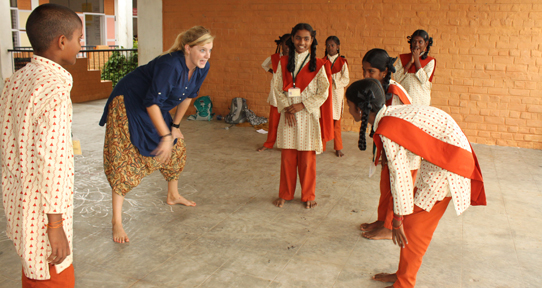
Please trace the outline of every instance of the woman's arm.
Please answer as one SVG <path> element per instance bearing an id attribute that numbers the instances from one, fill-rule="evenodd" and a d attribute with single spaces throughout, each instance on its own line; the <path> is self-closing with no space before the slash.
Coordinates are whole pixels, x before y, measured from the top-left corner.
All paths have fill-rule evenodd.
<path id="1" fill-rule="evenodd" d="M 168 127 L 163 118 L 161 110 L 157 104 L 147 107 L 147 111 L 150 117 L 153 124 L 158 132 L 160 136 L 160 142 L 158 146 L 152 153 L 156 158 L 159 162 L 164 163 L 168 162 L 171 156 L 171 152 L 173 145 L 173 137 Z"/>
<path id="2" fill-rule="evenodd" d="M 177 107 L 177 109 L 173 119 L 173 124 L 177 125 L 181 125 L 180 124 L 187 110 L 191 103 L 192 98 L 187 98 L 181 102 Z M 179 139 L 184 139 L 184 137 L 181 131 L 180 132 L 180 128 L 172 127 L 172 128 L 171 132 L 174 139 L 181 138 Z"/>

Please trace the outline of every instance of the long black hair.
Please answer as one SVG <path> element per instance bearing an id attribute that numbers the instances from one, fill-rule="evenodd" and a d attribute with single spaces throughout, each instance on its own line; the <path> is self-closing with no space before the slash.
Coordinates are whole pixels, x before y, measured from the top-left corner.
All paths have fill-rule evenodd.
<path id="1" fill-rule="evenodd" d="M 412 48 L 412 41 L 414 37 L 418 36 L 422 37 L 422 38 L 427 44 L 426 50 L 424 51 L 425 53 L 421 56 L 422 60 L 425 60 L 428 56 L 429 50 L 433 43 L 433 38 L 431 37 L 429 37 L 428 33 L 424 30 L 423 30 L 419 29 L 421 30 L 416 30 L 412 35 L 407 37 L 408 41 L 408 42 Z"/>
<path id="2" fill-rule="evenodd" d="M 346 98 L 357 106 L 362 112 L 361 126 L 359 134 L 358 147 L 362 151 L 366 150 L 366 140 L 365 136 L 367 128 L 369 114 L 372 112 L 377 112 L 385 105 L 385 93 L 380 81 L 372 78 L 367 78 L 365 79 L 359 80 L 351 84 L 347 89 L 345 93 Z"/>
<path id="3" fill-rule="evenodd" d="M 334 41 L 337 46 L 340 46 L 340 41 L 338 37 L 336 36 L 330 36 L 326 39 L 325 44 L 325 48 L 326 46 L 325 53 L 326 57 L 328 55 L 327 46 L 327 42 L 331 40 Z M 337 54 L 340 55 L 340 49 L 337 49 Z"/>
<path id="4" fill-rule="evenodd" d="M 293 43 L 292 38 L 295 37 L 296 33 L 301 30 L 308 30 L 313 40 L 311 45 L 310 52 L 309 71 L 314 72 L 316 69 L 316 48 L 317 44 L 316 36 L 316 32 L 309 24 L 305 23 L 300 23 L 292 28 L 291 34 L 291 38 L 287 42 L 288 47 L 289 45 L 289 58 L 287 68 L 288 71 L 293 73 L 295 69 L 295 47 Z"/>
<path id="5" fill-rule="evenodd" d="M 367 52 L 364 56 L 362 61 L 367 62 L 373 67 L 378 69 L 379 71 L 384 72 L 387 67 L 388 71 L 383 80 L 383 85 L 384 91 L 387 91 L 388 89 L 391 77 L 391 74 L 396 72 L 394 65 L 397 58 L 390 57 L 388 53 L 383 49 L 376 48 Z"/>
<path id="6" fill-rule="evenodd" d="M 281 53 L 282 45 L 285 42 L 289 39 L 290 39 L 291 34 L 286 33 L 281 36 L 279 36 L 279 39 L 275 40 L 274 40 L 277 46 L 275 52 L 276 53 Z"/>

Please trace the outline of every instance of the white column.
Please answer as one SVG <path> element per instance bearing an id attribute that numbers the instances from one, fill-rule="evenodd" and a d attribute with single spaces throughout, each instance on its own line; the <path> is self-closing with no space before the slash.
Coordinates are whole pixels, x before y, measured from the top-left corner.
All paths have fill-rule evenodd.
<path id="1" fill-rule="evenodd" d="M 133 47 L 133 9 L 132 0 L 115 0 L 115 14 L 116 18 L 115 25 L 117 37 L 117 41 L 118 45 L 123 47 L 127 49 Z"/>
<path id="2" fill-rule="evenodd" d="M 0 27 L 4 27 L 0 31 L 0 78 L 1 82 L 0 83 L 3 88 L 4 79 L 5 79 L 12 75 L 12 62 L 10 53 L 6 50 L 13 48 L 11 25 L 10 1 L 0 1 Z"/>
<path id="3" fill-rule="evenodd" d="M 31 0 L 31 9 L 33 10 L 39 6 L 39 0 Z"/>
<path id="4" fill-rule="evenodd" d="M 162 16 L 162 0 L 137 0 L 138 14 L 138 55 L 139 65 L 144 65 L 164 51 L 163 47 Z"/>

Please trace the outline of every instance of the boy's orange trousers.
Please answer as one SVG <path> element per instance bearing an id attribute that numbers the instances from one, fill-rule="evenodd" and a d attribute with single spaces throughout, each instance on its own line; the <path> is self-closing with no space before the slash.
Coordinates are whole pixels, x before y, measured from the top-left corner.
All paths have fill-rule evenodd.
<path id="1" fill-rule="evenodd" d="M 334 124 L 334 150 L 342 150 L 343 148 L 341 129 L 341 119 L 337 120 L 333 120 Z M 323 151 L 326 151 L 326 142 L 323 142 Z"/>
<path id="2" fill-rule="evenodd" d="M 264 144 L 263 146 L 269 149 L 273 149 L 273 147 L 276 141 L 277 136 L 277 132 L 280 118 L 280 113 L 279 113 L 277 108 L 271 105 L 270 106 L 270 110 L 268 122 L 268 129 L 267 140 Z"/>
<path id="3" fill-rule="evenodd" d="M 447 197 L 436 203 L 432 208 L 430 212 L 424 210 L 417 206 L 414 206 L 414 210 L 412 214 L 404 216 L 403 224 L 404 230 L 408 243 L 405 247 L 401 249 L 400 256 L 399 266 L 396 273 L 397 279 L 393 286 L 395 288 L 410 288 L 415 287 L 417 273 L 422 263 L 423 257 L 431 241 L 434 232 L 440 220 L 445 212 L 452 197 Z"/>
<path id="4" fill-rule="evenodd" d="M 23 270 L 22 277 L 22 287 L 25 288 L 73 288 L 75 285 L 74 269 L 73 265 L 71 265 L 59 274 L 57 274 L 55 266 L 51 264 L 49 264 L 50 279 L 46 280 L 38 280 L 27 278 Z"/>
<path id="5" fill-rule="evenodd" d="M 279 193 L 279 197 L 285 200 L 292 200 L 294 197 L 297 179 L 298 171 L 302 190 L 302 195 L 301 202 L 313 201 L 315 198 L 316 176 L 316 155 L 315 151 L 300 151 L 293 149 L 282 149 L 281 160 L 281 169 Z"/>

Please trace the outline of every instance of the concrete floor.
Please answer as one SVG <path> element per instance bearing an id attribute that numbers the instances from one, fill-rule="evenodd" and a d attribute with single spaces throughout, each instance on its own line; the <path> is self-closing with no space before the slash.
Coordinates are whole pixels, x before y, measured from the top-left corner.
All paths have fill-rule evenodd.
<path id="1" fill-rule="evenodd" d="M 129 193 L 124 204 L 124 226 L 131 240 L 130 244 L 115 244 L 111 239 L 111 191 L 102 169 L 102 148 L 105 129 L 97 125 L 105 100 L 74 105 L 73 135 L 81 140 L 84 155 L 75 157 L 76 174 L 74 244 L 76 287 L 383 287 L 387 285 L 369 280 L 376 272 L 394 272 L 397 267 L 399 250 L 391 241 L 369 241 L 360 236 L 359 223 L 375 220 L 378 197 L 378 177 L 367 178 L 371 154 L 357 150 L 357 132 L 343 132 L 346 158 L 339 159 L 329 152 L 317 156 L 317 209 L 304 209 L 298 197 L 279 210 L 270 203 L 278 196 L 280 150 L 275 150 L 258 153 L 254 150 L 265 141 L 266 136 L 256 133 L 253 128 L 234 127 L 228 130 L 223 122 L 184 121 L 182 127 L 188 148 L 187 164 L 180 180 L 181 194 L 197 202 L 197 208 L 165 205 L 167 186 L 158 172 L 147 177 L 140 186 Z M 488 200 L 488 207 L 471 207 L 461 216 L 457 217 L 451 205 L 441 221 L 418 274 L 418 287 L 542 287 L 542 187 L 542 151 L 479 145 L 473 145 L 482 166 Z M 12 244 L 5 235 L 5 217 L 0 216 L 0 287 L 20 287 L 21 266 Z"/>

